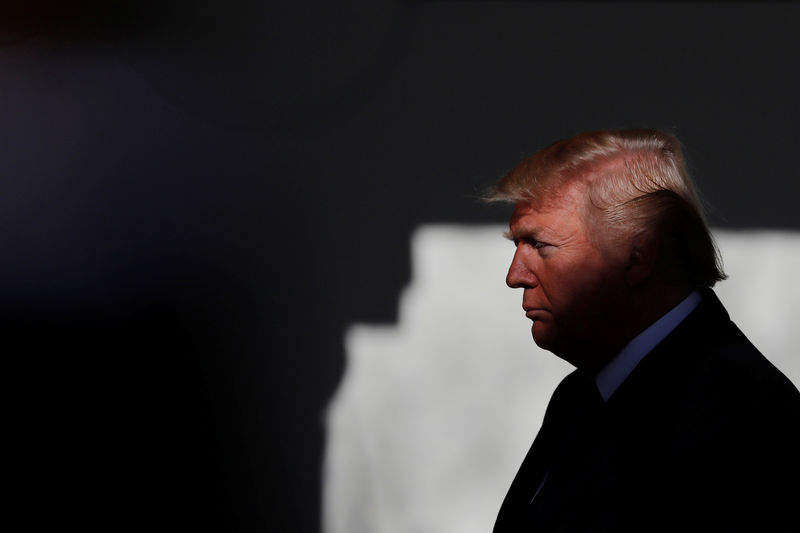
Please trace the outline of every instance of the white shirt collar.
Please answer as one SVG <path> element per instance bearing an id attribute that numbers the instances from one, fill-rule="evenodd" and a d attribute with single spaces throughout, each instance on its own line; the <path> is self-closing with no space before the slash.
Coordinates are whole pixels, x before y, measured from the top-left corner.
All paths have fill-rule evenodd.
<path id="1" fill-rule="evenodd" d="M 606 402 L 643 358 L 685 319 L 699 304 L 702 298 L 700 291 L 693 291 L 690 295 L 629 342 L 598 374 L 595 379 L 598 389 Z"/>

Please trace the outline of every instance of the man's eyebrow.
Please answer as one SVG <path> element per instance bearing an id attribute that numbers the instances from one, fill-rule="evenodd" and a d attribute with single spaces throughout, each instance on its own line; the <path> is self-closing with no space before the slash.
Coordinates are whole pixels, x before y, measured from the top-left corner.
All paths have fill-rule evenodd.
<path id="1" fill-rule="evenodd" d="M 529 229 L 523 229 L 516 231 L 509 230 L 504 232 L 503 235 L 505 238 L 514 241 L 520 239 L 528 239 L 537 240 L 537 237 L 541 231 L 540 228 L 533 228 Z"/>

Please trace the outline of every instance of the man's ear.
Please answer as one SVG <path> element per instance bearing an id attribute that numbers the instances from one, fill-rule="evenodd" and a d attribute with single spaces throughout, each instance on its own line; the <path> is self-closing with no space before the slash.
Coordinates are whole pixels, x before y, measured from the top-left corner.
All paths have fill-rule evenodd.
<path id="1" fill-rule="evenodd" d="M 631 244 L 626 271 L 626 280 L 629 287 L 634 287 L 639 285 L 651 278 L 654 274 L 658 260 L 660 244 L 659 240 L 653 232 L 649 231 L 639 233 L 635 236 Z"/>

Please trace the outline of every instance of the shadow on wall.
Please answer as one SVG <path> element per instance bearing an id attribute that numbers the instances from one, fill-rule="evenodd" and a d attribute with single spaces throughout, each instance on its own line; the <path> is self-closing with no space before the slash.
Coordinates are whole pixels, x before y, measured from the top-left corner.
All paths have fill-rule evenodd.
<path id="1" fill-rule="evenodd" d="M 155 520 L 166 529 L 223 530 L 231 524 L 225 482 L 218 474 L 223 471 L 213 437 L 217 428 L 208 416 L 210 399 L 194 359 L 202 352 L 175 312 L 160 304 L 125 301 L 111 305 L 55 306 L 23 309 L 16 305 L 0 308 L 0 323 L 8 380 L 7 454 L 10 460 L 11 512 L 19 513 L 29 526 L 53 526 L 57 523 L 75 522 L 90 530 L 135 530 L 151 528 Z"/>
<path id="2" fill-rule="evenodd" d="M 530 325 L 520 308 L 520 293 L 504 287 L 505 273 L 514 248 L 500 236 L 505 227 L 424 226 L 415 233 L 412 243 L 413 277 L 401 298 L 397 326 L 353 325 L 346 334 L 347 365 L 345 376 L 328 411 L 328 437 L 323 485 L 325 533 L 428 532 L 456 531 L 466 533 L 490 531 L 505 492 L 540 425 L 551 392 L 573 367 L 539 348 L 530 339 Z M 715 289 L 734 320 L 763 353 L 799 386 L 800 363 L 791 350 L 800 344 L 800 332 L 789 318 L 800 315 L 800 281 L 795 274 L 800 263 L 800 234 L 795 232 L 749 232 L 715 231 L 729 278 Z"/>

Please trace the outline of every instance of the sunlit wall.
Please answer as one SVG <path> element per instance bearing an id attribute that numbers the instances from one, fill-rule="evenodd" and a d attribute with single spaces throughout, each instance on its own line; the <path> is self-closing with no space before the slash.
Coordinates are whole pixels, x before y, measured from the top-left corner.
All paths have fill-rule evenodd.
<path id="1" fill-rule="evenodd" d="M 328 435 L 323 481 L 324 533 L 484 533 L 491 530 L 500 502 L 539 426 L 548 400 L 557 383 L 573 367 L 537 347 L 531 340 L 529 322 L 521 309 L 521 292 L 505 288 L 504 277 L 514 247 L 501 237 L 503 226 L 453 226 L 421 226 L 412 237 L 412 281 L 401 296 L 396 326 L 353 325 L 346 334 L 347 364 L 343 380 L 327 414 Z M 734 320 L 770 360 L 800 386 L 800 359 L 796 356 L 800 333 L 792 318 L 800 315 L 800 232 L 715 231 L 729 278 L 715 289 Z"/>

